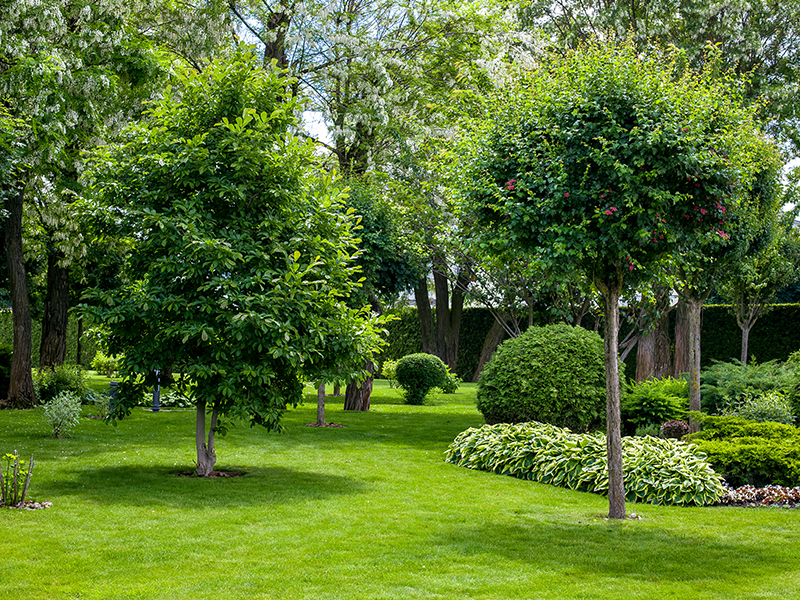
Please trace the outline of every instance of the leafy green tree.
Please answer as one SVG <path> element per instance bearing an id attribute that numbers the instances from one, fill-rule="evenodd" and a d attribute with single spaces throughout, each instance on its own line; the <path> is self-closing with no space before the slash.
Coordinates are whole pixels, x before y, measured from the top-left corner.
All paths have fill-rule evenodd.
<path id="1" fill-rule="evenodd" d="M 584 272 L 603 296 L 605 324 L 609 489 L 609 517 L 622 518 L 625 514 L 620 431 L 620 396 L 618 350 L 619 298 L 625 288 L 651 279 L 663 269 L 665 259 L 689 248 L 696 254 L 726 243 L 730 234 L 725 231 L 726 214 L 734 213 L 754 170 L 752 151 L 764 145 L 750 109 L 744 108 L 735 82 L 722 81 L 713 73 L 695 74 L 679 67 L 674 56 L 642 55 L 629 43 L 615 45 L 593 42 L 565 56 L 546 56 L 537 71 L 510 71 L 505 88 L 499 90 L 488 128 L 478 130 L 471 155 L 466 155 L 465 200 L 478 219 L 525 248 L 556 273 Z"/>
<path id="2" fill-rule="evenodd" d="M 128 131 L 131 142 L 95 153 L 91 178 L 104 210 L 111 211 L 128 229 L 135 243 L 126 264 L 125 284 L 114 290 L 95 290 L 85 312 L 108 328 L 107 349 L 114 354 L 123 353 L 121 400 L 114 417 L 124 417 L 147 386 L 150 372 L 167 367 L 183 376 L 197 404 L 197 474 L 207 477 L 215 467 L 215 433 L 225 430 L 220 418 L 245 419 L 270 429 L 278 429 L 284 409 L 301 401 L 303 381 L 350 379 L 362 374 L 357 368 L 343 373 L 341 365 L 361 365 L 380 345 L 380 334 L 368 311 L 346 307 L 345 299 L 358 288 L 353 215 L 341 209 L 343 195 L 332 177 L 320 175 L 312 144 L 287 133 L 295 127 L 299 101 L 286 96 L 285 72 L 263 69 L 249 56 L 238 56 L 229 62 L 214 62 L 201 73 L 187 71 L 180 88 L 166 91 L 163 99 L 150 109 L 146 121 Z M 211 418 L 206 438 L 206 412 Z"/>

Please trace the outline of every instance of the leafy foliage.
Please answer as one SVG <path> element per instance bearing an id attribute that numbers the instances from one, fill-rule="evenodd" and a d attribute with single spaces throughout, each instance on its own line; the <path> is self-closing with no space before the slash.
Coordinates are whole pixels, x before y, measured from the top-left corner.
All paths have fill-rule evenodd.
<path id="1" fill-rule="evenodd" d="M 757 395 L 774 390 L 781 390 L 788 386 L 790 376 L 788 371 L 776 361 L 771 361 L 763 363 L 753 363 L 745 365 L 735 359 L 729 362 L 716 362 L 712 365 L 702 370 L 700 376 L 703 405 L 708 413 L 717 413 L 723 410 L 725 406 L 736 405 L 748 395 Z"/>
<path id="2" fill-rule="evenodd" d="M 52 426 L 54 437 L 60 437 L 76 426 L 79 421 L 81 413 L 81 403 L 82 399 L 74 393 L 69 391 L 63 391 L 48 401 L 44 406 L 44 418 Z"/>
<path id="3" fill-rule="evenodd" d="M 81 400 L 88 394 L 89 390 L 85 380 L 85 374 L 80 367 L 65 364 L 52 368 L 33 370 L 33 376 L 34 390 L 40 403 L 46 404 L 60 394 L 67 392 L 72 393 Z"/>
<path id="4" fill-rule="evenodd" d="M 93 359 L 91 365 L 92 369 L 99 373 L 104 375 L 107 377 L 111 377 L 120 370 L 121 357 L 115 356 L 108 356 L 101 351 L 98 350 Z"/>
<path id="5" fill-rule="evenodd" d="M 446 365 L 446 376 L 444 382 L 440 387 L 443 393 L 448 394 L 452 394 L 456 393 L 461 382 L 461 378 L 457 375 L 449 371 L 451 370 Z"/>
<path id="6" fill-rule="evenodd" d="M 708 457 L 715 470 L 723 475 L 727 483 L 733 486 L 749 484 L 759 486 L 770 484 L 789 486 L 800 485 L 800 430 L 790 425 L 770 422 L 759 423 L 732 416 L 722 417 L 702 416 L 703 429 L 689 437 Z"/>
<path id="7" fill-rule="evenodd" d="M 132 239 L 132 250 L 126 262 L 126 284 L 112 290 L 94 289 L 84 310 L 108 328 L 107 351 L 123 355 L 117 417 L 124 417 L 137 400 L 137 391 L 149 387 L 148 373 L 168 367 L 183 375 L 197 403 L 199 420 L 208 406 L 212 413 L 212 431 L 217 431 L 217 416 L 244 419 L 272 430 L 279 428 L 283 409 L 302 400 L 302 380 L 349 380 L 364 374 L 360 366 L 380 347 L 379 319 L 370 317 L 368 309 L 348 308 L 345 300 L 358 288 L 353 215 L 342 208 L 343 192 L 330 175 L 319 175 L 312 144 L 291 135 L 300 104 L 287 96 L 289 81 L 281 71 L 265 72 L 254 57 L 239 53 L 228 61 L 216 61 L 202 72 L 184 72 L 181 89 L 171 91 L 149 111 L 149 119 L 128 132 L 129 144 L 96 153 L 90 178 L 106 213 L 119 220 L 122 231 Z"/>
<path id="8" fill-rule="evenodd" d="M 721 413 L 726 416 L 739 416 L 747 420 L 759 422 L 777 422 L 791 425 L 795 423 L 795 418 L 790 400 L 780 390 L 771 390 L 763 393 L 746 392 L 734 402 L 723 407 Z"/>
<path id="9" fill-rule="evenodd" d="M 0 461 L 5 462 L 5 469 L 0 464 L 0 505 L 7 506 L 19 506 L 24 503 L 34 465 L 33 455 L 31 456 L 30 463 L 26 469 L 24 463 L 20 463 L 20 458 L 16 450 L 13 454 L 7 453 L 0 459 Z"/>
<path id="10" fill-rule="evenodd" d="M 446 460 L 457 465 L 526 479 L 582 491 L 605 493 L 608 488 L 608 473 L 606 455 L 606 438 L 602 433 L 578 434 L 547 424 L 530 422 L 519 424 L 499 424 L 469 429 L 458 435 L 446 452 Z M 723 491 L 720 479 L 709 466 L 703 454 L 690 445 L 674 440 L 665 440 L 651 437 L 637 438 L 625 437 L 623 441 L 623 462 L 627 500 L 666 505 L 704 505 L 716 503 Z"/>
<path id="11" fill-rule="evenodd" d="M 653 379 L 638 383 L 630 383 L 621 405 L 621 412 L 625 428 L 630 429 L 650 425 L 659 426 L 667 421 L 684 418 L 688 411 L 688 382 L 683 379 L 677 380 L 671 377 L 666 377 L 662 379 Z"/>
<path id="12" fill-rule="evenodd" d="M 477 407 L 483 414 L 488 424 L 539 421 L 580 431 L 602 426 L 606 403 L 604 356 L 603 342 L 597 333 L 564 324 L 542 327 L 532 327 L 520 336 L 503 342 L 485 367 L 478 381 Z"/>
<path id="13" fill-rule="evenodd" d="M 13 350 L 12 346 L 8 344 L 4 344 L 0 343 L 0 399 L 4 398 L 9 386 L 10 380 L 11 363 Z"/>
<path id="14" fill-rule="evenodd" d="M 439 357 L 424 353 L 419 353 L 406 356 L 399 360 L 396 367 L 396 379 L 399 386 L 404 389 L 406 404 L 419 405 L 423 404 L 426 396 L 431 389 L 437 387 L 443 387 L 446 383 L 448 371 L 446 366 Z"/>

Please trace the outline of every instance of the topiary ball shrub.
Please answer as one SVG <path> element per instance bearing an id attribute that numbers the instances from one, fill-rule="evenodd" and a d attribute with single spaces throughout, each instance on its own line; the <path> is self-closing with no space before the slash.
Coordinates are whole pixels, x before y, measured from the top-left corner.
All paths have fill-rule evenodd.
<path id="1" fill-rule="evenodd" d="M 398 361 L 395 372 L 395 376 L 398 384 L 404 390 L 406 403 L 412 405 L 422 405 L 427 394 L 432 388 L 445 386 L 447 376 L 447 368 L 441 359 L 436 356 L 424 353 L 418 353 L 405 356 Z"/>
<path id="2" fill-rule="evenodd" d="M 597 333 L 563 324 L 541 327 L 532 327 L 520 336 L 501 344 L 479 377 L 477 393 L 477 407 L 483 414 L 487 424 L 536 421 L 580 431 L 602 428 L 605 422 L 606 404 L 604 353 L 603 341 Z"/>

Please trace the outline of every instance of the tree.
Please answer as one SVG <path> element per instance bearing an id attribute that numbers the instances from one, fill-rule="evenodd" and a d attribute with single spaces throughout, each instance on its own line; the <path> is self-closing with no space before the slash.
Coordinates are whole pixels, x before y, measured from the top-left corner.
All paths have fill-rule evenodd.
<path id="1" fill-rule="evenodd" d="M 738 189 L 748 184 L 752 169 L 750 147 L 764 143 L 753 120 L 753 111 L 742 107 L 741 95 L 733 82 L 722 81 L 708 72 L 697 74 L 680 68 L 676 55 L 639 54 L 631 42 L 618 45 L 594 41 L 565 56 L 546 56 L 535 71 L 511 70 L 497 96 L 489 128 L 466 142 L 464 200 L 480 221 L 496 229 L 560 274 L 581 270 L 604 296 L 609 488 L 609 517 L 624 518 L 625 510 L 620 431 L 620 396 L 618 354 L 619 298 L 625 288 L 650 279 L 663 268 L 664 259 L 691 245 L 696 254 L 725 243 L 729 235 L 722 228 L 725 210 L 733 211 L 739 202 Z"/>
<path id="2" fill-rule="evenodd" d="M 362 364 L 381 344 L 376 320 L 367 311 L 347 307 L 344 300 L 357 288 L 353 215 L 341 209 L 343 194 L 331 176 L 318 175 L 312 144 L 290 135 L 300 102 L 287 96 L 285 72 L 262 69 L 250 55 L 237 55 L 229 62 L 215 61 L 201 73 L 186 71 L 180 89 L 170 89 L 148 112 L 148 120 L 128 131 L 131 142 L 95 153 L 91 180 L 102 206 L 127 226 L 135 245 L 126 263 L 126 284 L 111 291 L 96 290 L 84 312 L 108 327 L 107 349 L 113 354 L 124 353 L 119 405 L 114 417 L 123 418 L 148 384 L 148 373 L 167 367 L 177 373 L 197 405 L 197 475 L 209 476 L 216 462 L 215 433 L 225 431 L 220 418 L 247 419 L 270 430 L 279 428 L 283 409 L 302 400 L 302 382 L 357 378 L 360 369 L 343 373 L 341 365 Z M 206 411 L 211 421 L 206 435 Z"/>

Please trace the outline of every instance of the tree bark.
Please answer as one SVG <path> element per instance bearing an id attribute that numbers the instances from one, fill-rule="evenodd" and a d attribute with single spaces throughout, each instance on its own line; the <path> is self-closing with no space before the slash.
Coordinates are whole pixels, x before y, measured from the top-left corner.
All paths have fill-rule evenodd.
<path id="1" fill-rule="evenodd" d="M 624 479 L 621 444 L 621 426 L 618 346 L 619 314 L 619 300 L 621 289 L 621 282 L 614 281 L 607 284 L 603 293 L 605 308 L 605 337 L 604 341 L 605 351 L 607 400 L 607 450 L 609 481 L 609 519 L 625 519 L 625 502 Z"/>
<path id="2" fill-rule="evenodd" d="M 341 386 L 338 382 L 334 384 L 333 391 L 333 396 L 338 397 L 342 395 L 341 392 Z"/>
<path id="3" fill-rule="evenodd" d="M 700 344 L 702 299 L 694 293 L 686 299 L 688 315 L 688 337 L 689 371 L 690 375 L 689 384 L 689 405 L 690 411 L 701 411 L 700 376 L 701 363 Z M 693 432 L 697 430 L 697 423 L 693 422 L 690 425 Z"/>
<path id="4" fill-rule="evenodd" d="M 7 194 L 6 206 L 9 216 L 5 225 L 5 250 L 7 262 L 13 325 L 13 353 L 10 374 L 10 382 L 6 403 L 8 407 L 21 409 L 35 406 L 36 402 L 31 374 L 32 364 L 31 358 L 32 344 L 31 336 L 32 326 L 26 279 L 22 238 L 22 220 L 24 196 L 24 187 Z"/>
<path id="5" fill-rule="evenodd" d="M 430 354 L 437 354 L 436 341 L 433 322 L 433 319 L 428 292 L 427 277 L 422 277 L 417 281 L 414 290 L 422 343 L 422 352 Z"/>
<path id="6" fill-rule="evenodd" d="M 76 352 L 76 364 L 78 367 L 82 367 L 82 347 L 83 325 L 83 318 L 79 316 L 77 320 L 77 329 Z"/>
<path id="7" fill-rule="evenodd" d="M 673 376 L 677 378 L 680 374 L 689 372 L 689 334 L 688 307 L 686 302 L 682 297 L 677 301 L 676 313 L 675 336 L 675 344 L 673 366 Z"/>
<path id="8" fill-rule="evenodd" d="M 316 426 L 325 426 L 325 383 L 321 382 L 318 387 L 317 408 L 317 413 Z"/>
<path id="9" fill-rule="evenodd" d="M 740 359 L 742 364 L 746 365 L 748 359 L 749 335 L 752 325 L 748 325 L 746 326 L 741 326 L 742 335 L 741 344 L 741 352 Z"/>
<path id="10" fill-rule="evenodd" d="M 434 268 L 433 273 L 436 298 L 436 311 L 437 355 L 451 370 L 455 371 L 457 360 L 461 319 L 463 314 L 464 293 L 467 283 L 466 277 L 461 273 L 457 276 L 451 296 L 450 291 L 450 281 L 445 273 L 445 267 L 442 260 Z"/>
<path id="11" fill-rule="evenodd" d="M 59 265 L 60 253 L 54 252 L 48 256 L 47 287 L 42 324 L 42 335 L 40 347 L 40 368 L 60 366 L 64 363 L 66 356 L 66 343 L 69 303 L 69 270 Z"/>
<path id="12" fill-rule="evenodd" d="M 483 345 L 478 365 L 471 382 L 477 382 L 482 371 L 499 345 L 503 340 L 505 334 L 505 330 L 502 324 L 496 319 L 486 336 Z"/>
<path id="13" fill-rule="evenodd" d="M 637 345 L 635 381 L 640 383 L 654 377 L 654 369 L 656 342 L 657 336 L 655 331 L 650 331 L 640 335 Z"/>
<path id="14" fill-rule="evenodd" d="M 208 433 L 208 441 L 206 444 L 205 435 L 206 413 L 206 401 L 201 399 L 197 399 L 196 422 L 196 441 L 197 459 L 196 472 L 199 477 L 207 477 L 211 475 L 214 469 L 216 458 L 214 443 L 215 431 L 217 425 L 218 415 L 215 407 L 212 412 L 211 426 Z"/>
<path id="15" fill-rule="evenodd" d="M 669 329 L 669 313 L 667 312 L 660 317 L 656 329 L 656 336 L 654 356 L 654 369 L 653 376 L 658 379 L 668 376 L 672 374 L 672 366 Z"/>
<path id="16" fill-rule="evenodd" d="M 370 398 L 373 386 L 373 380 L 372 376 L 375 368 L 374 362 L 370 360 L 366 363 L 365 368 L 370 374 L 368 378 L 362 382 L 353 381 L 346 388 L 344 404 L 344 410 L 365 411 L 369 411 L 370 405 Z"/>

